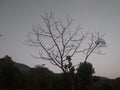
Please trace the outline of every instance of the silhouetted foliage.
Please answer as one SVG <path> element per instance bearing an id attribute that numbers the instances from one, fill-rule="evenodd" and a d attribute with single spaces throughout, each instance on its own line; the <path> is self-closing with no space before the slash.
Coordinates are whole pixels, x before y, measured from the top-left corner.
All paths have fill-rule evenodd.
<path id="1" fill-rule="evenodd" d="M 120 90 L 120 77 L 113 80 L 113 88 L 116 90 Z"/>
<path id="2" fill-rule="evenodd" d="M 3 57 L 5 58 L 0 59 L 0 87 L 3 88 L 23 88 L 24 87 L 23 76 L 19 69 L 14 66 L 14 62 L 10 59 L 12 58 L 8 56 Z"/>
<path id="3" fill-rule="evenodd" d="M 91 63 L 87 62 L 82 62 L 84 63 L 80 63 L 79 67 L 77 69 L 77 78 L 79 83 L 78 84 L 80 85 L 78 85 L 80 89 L 85 90 L 92 84 L 93 78 L 92 76 L 95 72 L 93 67 Z"/>
<path id="4" fill-rule="evenodd" d="M 28 76 L 29 84 L 28 86 L 31 86 L 29 87 L 31 90 L 35 89 L 34 90 L 38 89 L 43 90 L 52 90 L 52 87 L 54 86 L 52 86 L 55 79 L 55 77 L 53 73 L 53 72 L 50 71 L 46 68 L 39 66 L 36 67 L 31 69 Z"/>
<path id="5" fill-rule="evenodd" d="M 43 66 L 38 65 L 33 68 L 30 68 L 28 69 L 28 66 L 24 66 L 24 64 L 22 64 L 16 65 L 16 62 L 12 61 L 12 58 L 8 56 L 4 56 L 6 57 L 0 58 L 0 90 L 20 90 L 18 89 L 25 90 L 71 90 L 71 82 L 69 78 L 66 78 L 66 75 L 63 73 L 54 73 L 47 68 L 42 65 Z M 113 80 L 103 77 L 93 76 L 93 75 L 95 72 L 93 67 L 91 63 L 87 62 L 81 62 L 78 68 L 76 73 L 74 73 L 73 74 L 74 68 L 72 72 L 72 67 L 68 67 L 71 69 L 71 72 L 68 72 L 67 75 L 71 75 L 73 81 L 74 89 L 75 90 L 120 90 L 120 78 L 113 79 Z M 24 71 L 22 71 L 21 67 L 26 67 L 27 69 Z M 27 70 L 29 71 L 26 71 Z"/>

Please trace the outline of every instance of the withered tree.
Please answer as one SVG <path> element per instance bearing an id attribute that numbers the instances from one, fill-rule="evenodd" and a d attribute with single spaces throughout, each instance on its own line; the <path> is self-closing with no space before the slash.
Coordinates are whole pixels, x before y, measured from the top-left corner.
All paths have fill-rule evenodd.
<path id="1" fill-rule="evenodd" d="M 37 47 L 39 51 L 39 58 L 49 61 L 52 64 L 60 68 L 63 72 L 66 77 L 70 80 L 71 84 L 71 90 L 74 90 L 74 65 L 72 65 L 72 59 L 71 59 L 75 54 L 76 53 L 85 53 L 85 62 L 92 53 L 100 53 L 100 49 L 105 46 L 105 42 L 103 38 L 102 40 L 102 35 L 99 34 L 101 33 L 94 33 L 90 35 L 88 34 L 90 33 L 83 33 L 80 27 L 79 26 L 74 29 L 73 26 L 73 19 L 72 19 L 67 16 L 65 21 L 64 22 L 60 19 L 57 19 L 55 18 L 53 13 L 48 14 L 46 13 L 45 15 L 41 16 L 41 23 L 35 26 L 33 26 L 33 32 L 32 32 L 28 34 L 28 38 L 27 40 L 28 44 L 34 47 Z M 85 45 L 86 42 L 87 42 L 88 45 Z M 89 39 L 90 41 L 85 41 Z"/>

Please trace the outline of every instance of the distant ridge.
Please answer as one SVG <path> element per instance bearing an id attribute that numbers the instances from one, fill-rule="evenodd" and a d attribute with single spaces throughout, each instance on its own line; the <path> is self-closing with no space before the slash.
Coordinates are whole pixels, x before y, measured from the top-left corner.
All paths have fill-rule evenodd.
<path id="1" fill-rule="evenodd" d="M 13 61 L 12 58 L 7 55 L 5 57 L 1 58 L 0 57 L 0 62 L 12 62 L 15 66 L 17 68 L 21 71 L 23 72 L 27 72 L 32 68 L 24 64 Z"/>
<path id="2" fill-rule="evenodd" d="M 100 76 L 100 79 L 103 80 L 109 80 L 109 78 Z"/>
<path id="3" fill-rule="evenodd" d="M 7 61 L 9 62 L 10 61 L 11 63 L 12 61 L 16 68 L 18 68 L 20 71 L 25 72 L 29 72 L 31 68 L 32 67 L 30 67 L 27 65 L 13 61 L 11 58 L 11 56 L 10 58 L 7 54 L 5 57 L 1 58 L 0 57 L 0 62 Z M 96 76 L 100 78 L 100 80 L 111 80 L 109 78 L 101 76 Z M 54 73 L 55 75 L 60 77 L 63 76 L 63 73 Z"/>
<path id="4" fill-rule="evenodd" d="M 19 68 L 19 70 L 21 70 L 23 72 L 28 72 L 31 68 L 28 66 L 27 65 L 15 62 L 14 63 L 15 67 Z"/>

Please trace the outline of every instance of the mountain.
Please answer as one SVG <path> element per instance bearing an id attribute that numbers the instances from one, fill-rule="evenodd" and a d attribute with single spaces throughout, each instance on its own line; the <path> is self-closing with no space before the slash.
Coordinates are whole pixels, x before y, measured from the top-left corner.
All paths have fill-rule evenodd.
<path id="1" fill-rule="evenodd" d="M 19 68 L 19 70 L 21 70 L 23 72 L 28 72 L 30 69 L 30 67 L 24 64 L 19 63 L 15 62 L 14 63 L 15 67 Z"/>
<path id="2" fill-rule="evenodd" d="M 103 80 L 111 80 L 109 78 L 100 76 L 100 79 Z"/>
<path id="3" fill-rule="evenodd" d="M 27 72 L 32 68 L 24 64 L 18 63 L 12 60 L 12 58 L 7 55 L 5 57 L 1 58 L 0 59 L 0 63 L 2 63 L 7 64 L 5 63 L 9 64 L 8 63 L 10 64 L 11 63 L 17 68 L 21 71 L 23 72 Z"/>

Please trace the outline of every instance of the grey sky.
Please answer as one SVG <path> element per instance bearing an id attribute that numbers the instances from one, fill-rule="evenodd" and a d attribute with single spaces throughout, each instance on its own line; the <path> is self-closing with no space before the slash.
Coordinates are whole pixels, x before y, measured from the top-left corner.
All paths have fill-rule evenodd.
<path id="1" fill-rule="evenodd" d="M 120 46 L 120 39 L 119 41 L 120 36 L 120 32 L 119 28 L 120 24 L 120 0 L 0 0 L 0 34 L 2 34 L 2 37 L 0 37 L 0 57 L 7 55 L 11 56 L 15 61 L 27 64 L 28 65 L 33 66 L 37 64 L 42 64 L 47 62 L 42 62 L 42 60 L 37 60 L 31 57 L 29 53 L 35 53 L 35 49 L 25 45 L 26 36 L 28 32 L 32 31 L 32 26 L 38 24 L 40 21 L 40 15 L 42 15 L 46 12 L 54 11 L 56 17 L 64 18 L 68 15 L 72 17 L 75 21 L 76 26 L 80 24 L 84 31 L 96 31 L 104 33 L 106 33 L 105 39 L 107 43 L 107 48 L 102 51 L 106 53 L 106 55 L 95 55 L 90 57 L 89 60 L 94 66 L 95 67 L 96 75 L 106 76 L 112 78 L 119 77 L 120 75 L 120 69 L 119 71 L 120 65 Z M 47 63 L 47 67 L 56 72 L 60 72 L 60 70 Z M 79 55 L 75 55 L 77 56 L 73 58 L 77 61 L 74 62 L 82 61 L 81 57 Z"/>

